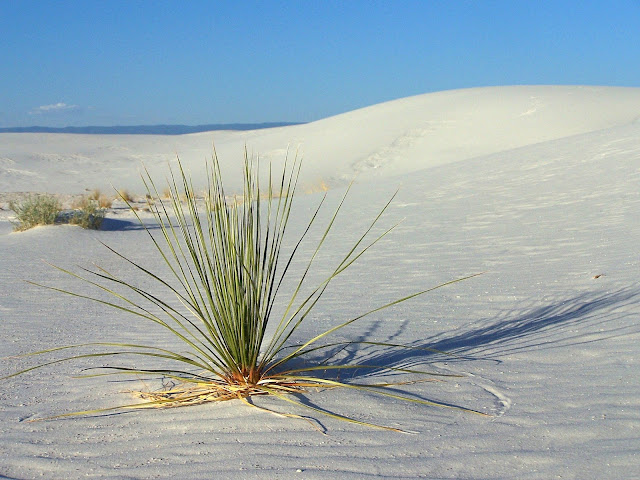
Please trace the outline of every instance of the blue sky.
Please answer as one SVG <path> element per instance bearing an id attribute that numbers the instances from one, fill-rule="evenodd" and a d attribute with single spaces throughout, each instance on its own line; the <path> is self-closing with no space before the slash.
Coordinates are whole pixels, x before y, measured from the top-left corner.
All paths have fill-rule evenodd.
<path id="1" fill-rule="evenodd" d="M 179 1 L 94 0 L 67 1 L 0 0 L 0 127 L 40 125 L 53 126 L 232 123 L 236 122 L 309 121 L 389 100 L 434 91 L 478 86 L 522 84 L 572 84 L 640 86 L 640 0 L 612 1 L 513 0 L 509 1 L 403 0 Z"/>

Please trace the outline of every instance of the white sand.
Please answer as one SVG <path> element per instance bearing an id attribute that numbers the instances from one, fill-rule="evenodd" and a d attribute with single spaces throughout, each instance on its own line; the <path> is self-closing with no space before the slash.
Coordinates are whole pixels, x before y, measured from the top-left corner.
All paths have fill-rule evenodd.
<path id="1" fill-rule="evenodd" d="M 137 172 L 140 159 L 160 175 L 176 151 L 196 176 L 214 138 L 231 189 L 239 187 L 241 151 L 244 144 L 279 165 L 286 145 L 301 145 L 305 160 L 302 182 L 311 187 L 323 181 L 333 186 L 328 203 L 335 204 L 346 180 L 359 173 L 358 180 L 313 278 L 318 279 L 398 186 L 401 190 L 384 222 L 387 226 L 404 217 L 403 224 L 330 289 L 303 333 L 309 335 L 394 298 L 469 273 L 487 271 L 483 276 L 442 289 L 386 311 L 340 333 L 339 337 L 430 346 L 457 354 L 459 359 L 421 353 L 388 359 L 438 367 L 468 376 L 463 379 L 409 386 L 410 391 L 424 398 L 470 407 L 493 415 L 489 418 L 346 391 L 312 392 L 307 401 L 340 413 L 419 432 L 412 436 L 370 429 L 319 417 L 329 436 L 323 436 L 303 422 L 276 417 L 236 403 L 32 423 L 25 419 L 126 403 L 128 382 L 70 378 L 83 367 L 106 364 L 100 359 L 60 365 L 4 381 L 0 394 L 0 478 L 287 478 L 573 479 L 640 478 L 640 290 L 638 279 L 640 232 L 640 88 L 522 86 L 470 89 L 423 95 L 381 104 L 309 124 L 261 131 L 204 133 L 178 137 L 0 134 L 0 192 L 42 191 L 79 194 L 87 188 L 116 186 L 142 192 Z M 6 204 L 0 212 L 0 358 L 59 345 L 111 339 L 171 344 L 165 334 L 115 311 L 24 284 L 26 278 L 91 294 L 90 288 L 46 266 L 41 259 L 63 266 L 97 264 L 136 276 L 97 242 L 101 240 L 152 267 L 159 265 L 144 234 L 125 213 L 111 214 L 104 231 L 94 232 L 68 226 L 44 227 L 12 234 Z M 319 195 L 298 197 L 291 233 L 299 232 Z M 33 359 L 2 360 L 0 377 L 31 363 Z M 362 359 L 388 354 L 378 347 L 354 352 Z M 275 399 L 262 399 L 262 405 L 281 406 Z"/>

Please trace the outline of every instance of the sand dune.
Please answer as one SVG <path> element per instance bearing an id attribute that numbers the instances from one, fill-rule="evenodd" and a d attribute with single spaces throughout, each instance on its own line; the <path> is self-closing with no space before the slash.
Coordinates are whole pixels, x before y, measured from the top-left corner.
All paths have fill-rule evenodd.
<path id="1" fill-rule="evenodd" d="M 228 174 L 230 188 L 240 188 L 237 179 L 242 150 L 245 145 L 268 161 L 281 162 L 289 145 L 292 152 L 299 148 L 305 160 L 304 181 L 311 183 L 322 180 L 329 184 L 339 184 L 352 179 L 357 173 L 362 179 L 400 174 L 550 140 L 631 123 L 640 119 L 640 90 L 632 88 L 535 86 L 515 86 L 457 90 L 421 95 L 380 104 L 303 125 L 245 132 L 215 132 L 176 136 L 26 134 L 0 134 L 0 191 L 46 191 L 62 193 L 81 193 L 87 188 L 109 189 L 111 183 L 120 188 L 139 189 L 139 168 L 141 161 L 158 172 L 177 155 L 199 176 L 204 159 L 211 156 L 213 141 Z"/>
<path id="2" fill-rule="evenodd" d="M 640 288 L 638 282 L 640 227 L 640 88 L 522 86 L 446 91 L 393 101 L 303 125 L 261 131 L 206 133 L 173 137 L 0 134 L 0 192 L 24 191 L 79 192 L 108 182 L 136 189 L 139 160 L 160 171 L 175 152 L 197 173 L 214 137 L 229 182 L 237 187 L 240 156 L 244 143 L 278 165 L 288 144 L 300 144 L 305 156 L 304 183 L 322 179 L 333 184 L 328 203 L 339 200 L 343 182 L 359 172 L 358 181 L 319 261 L 331 266 L 398 186 L 402 187 L 384 222 L 388 225 L 404 219 L 397 229 L 332 286 L 303 333 L 311 335 L 328 326 L 420 288 L 482 270 L 488 273 L 384 312 L 337 336 L 431 347 L 453 353 L 455 357 L 416 352 L 395 357 L 375 346 L 343 353 L 361 358 L 385 358 L 466 375 L 458 381 L 418 384 L 409 388 L 419 397 L 471 407 L 489 414 L 491 418 L 403 403 L 355 392 L 313 392 L 308 401 L 335 411 L 419 432 L 416 436 L 377 431 L 321 418 L 329 436 L 321 435 L 304 422 L 280 418 L 234 403 L 34 423 L 22 421 L 31 418 L 123 403 L 129 385 L 99 378 L 78 380 L 69 376 L 101 362 L 88 360 L 6 380 L 0 393 L 0 478 L 236 478 L 367 479 L 371 478 L 506 479 L 640 479 Z M 41 259 L 66 267 L 96 263 L 110 269 L 126 268 L 96 240 L 105 242 L 153 269 L 159 266 L 143 232 L 127 216 L 112 216 L 104 231 L 92 232 L 69 226 L 47 227 L 9 234 L 6 209 L 0 221 L 0 376 L 30 364 L 31 358 L 4 358 L 53 346 L 101 340 L 171 342 L 162 332 L 94 304 L 68 298 L 23 284 L 24 278 L 90 293 L 86 286 L 46 266 Z M 319 195 L 299 196 L 292 221 L 292 232 L 300 231 Z M 275 399 L 264 399 L 263 406 L 282 407 Z M 310 280 L 323 278 L 321 265 Z M 304 265 L 294 265 L 294 276 Z"/>

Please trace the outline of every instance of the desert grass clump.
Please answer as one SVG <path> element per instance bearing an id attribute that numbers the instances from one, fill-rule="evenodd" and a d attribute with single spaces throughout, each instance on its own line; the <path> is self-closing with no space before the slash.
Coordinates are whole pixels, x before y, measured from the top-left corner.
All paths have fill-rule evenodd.
<path id="1" fill-rule="evenodd" d="M 117 191 L 118 195 L 118 197 L 126 203 L 130 203 L 135 202 L 135 198 L 129 191 L 125 189 L 122 189 Z"/>
<path id="2" fill-rule="evenodd" d="M 13 222 L 15 231 L 23 231 L 41 225 L 50 225 L 55 223 L 57 215 L 61 210 L 60 202 L 54 196 L 48 195 L 34 195 L 27 197 L 23 202 L 10 202 L 8 207 L 16 213 L 16 221 Z"/>
<path id="3" fill-rule="evenodd" d="M 88 199 L 96 202 L 99 208 L 107 209 L 112 207 L 113 202 L 113 198 L 104 194 L 99 189 L 95 188 L 88 196 Z"/>
<path id="4" fill-rule="evenodd" d="M 316 182 L 307 184 L 305 187 L 305 193 L 310 194 L 318 193 L 323 192 L 327 192 L 330 188 L 329 184 L 321 179 Z"/>
<path id="5" fill-rule="evenodd" d="M 68 223 L 72 225 L 77 225 L 85 229 L 90 229 L 99 230 L 105 217 L 105 209 L 100 206 L 99 198 L 95 199 L 89 196 L 83 196 L 75 201 L 72 206 L 73 210 L 68 216 Z"/>
<path id="6" fill-rule="evenodd" d="M 59 268 L 111 296 L 113 301 L 51 287 L 47 288 L 78 297 L 90 299 L 159 326 L 172 334 L 176 343 L 175 349 L 145 344 L 143 340 L 135 344 L 107 341 L 49 349 L 35 354 L 49 353 L 69 348 L 90 347 L 90 352 L 50 361 L 11 375 L 16 375 L 52 364 L 80 358 L 131 356 L 150 361 L 150 366 L 98 366 L 102 372 L 86 376 L 119 374 L 140 378 L 161 376 L 170 387 L 135 393 L 143 401 L 110 409 L 184 406 L 237 399 L 248 405 L 280 415 L 312 421 L 302 415 L 268 409 L 257 405 L 250 399 L 264 395 L 274 396 L 303 410 L 362 425 L 400 431 L 396 428 L 371 423 L 315 407 L 299 398 L 314 389 L 349 388 L 414 403 L 460 409 L 399 392 L 400 386 L 411 382 L 362 383 L 341 379 L 341 373 L 363 371 L 427 375 L 424 381 L 447 375 L 418 371 L 408 366 L 335 363 L 336 350 L 359 344 L 401 349 L 410 347 L 379 342 L 330 340 L 331 334 L 374 313 L 462 279 L 455 280 L 405 296 L 352 318 L 343 319 L 327 330 L 300 342 L 300 327 L 312 318 L 312 313 L 331 282 L 394 228 L 370 239 L 370 235 L 390 203 L 385 205 L 352 247 L 326 278 L 313 288 L 305 288 L 308 274 L 344 203 L 348 190 L 326 226 L 320 229 L 321 237 L 290 292 L 284 296 L 281 288 L 302 243 L 316 221 L 324 199 L 312 215 L 303 233 L 288 253 L 283 248 L 301 165 L 299 159 L 288 160 L 274 187 L 270 176 L 265 192 L 259 185 L 257 160 L 249 158 L 245 150 L 242 202 L 230 201 L 224 190 L 216 154 L 207 166 L 208 188 L 204 200 L 197 199 L 192 183 L 178 160 L 177 172 L 171 172 L 169 200 L 163 200 L 148 171 L 143 178 L 152 202 L 148 203 L 158 227 L 151 230 L 138 218 L 168 273 L 162 276 L 107 247 L 144 277 L 156 283 L 157 289 L 140 288 L 127 276 L 119 276 L 99 267 L 87 269 L 83 275 Z M 105 409 L 67 414 L 61 416 L 94 413 Z"/>

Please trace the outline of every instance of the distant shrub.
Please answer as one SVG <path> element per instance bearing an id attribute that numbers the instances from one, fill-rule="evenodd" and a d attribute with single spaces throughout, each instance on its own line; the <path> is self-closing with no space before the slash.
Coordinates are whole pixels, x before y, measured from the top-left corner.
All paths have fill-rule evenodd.
<path id="1" fill-rule="evenodd" d="M 102 194 L 100 190 L 96 188 L 88 195 L 88 198 L 91 200 L 98 200 L 98 199 Z"/>
<path id="2" fill-rule="evenodd" d="M 81 226 L 82 228 L 89 229 L 99 229 L 101 226 L 105 216 L 105 210 L 101 207 L 99 199 L 92 198 L 92 196 L 84 196 L 75 201 L 73 205 L 74 211 L 69 214 L 67 220 L 69 224 Z"/>
<path id="3" fill-rule="evenodd" d="M 134 202 L 135 200 L 134 196 L 128 191 L 125 189 L 123 189 L 118 191 L 118 196 L 124 201 L 128 203 Z"/>
<path id="4" fill-rule="evenodd" d="M 113 198 L 102 195 L 98 200 L 98 204 L 100 208 L 111 208 L 113 203 Z"/>
<path id="5" fill-rule="evenodd" d="M 326 192 L 330 189 L 329 184 L 324 181 L 324 180 L 321 179 L 316 182 L 312 183 L 306 185 L 305 189 L 305 193 L 310 194 L 322 192 Z"/>
<path id="6" fill-rule="evenodd" d="M 61 205 L 55 197 L 48 195 L 31 196 L 21 202 L 10 202 L 8 207 L 16 213 L 16 221 L 12 222 L 14 226 L 14 231 L 23 231 L 41 225 L 47 225 L 54 224 L 57 216 L 61 209 Z"/>
<path id="7" fill-rule="evenodd" d="M 99 189 L 94 189 L 88 196 L 89 200 L 93 200 L 97 202 L 98 206 L 101 208 L 111 208 L 113 202 L 113 198 L 103 194 Z"/>

